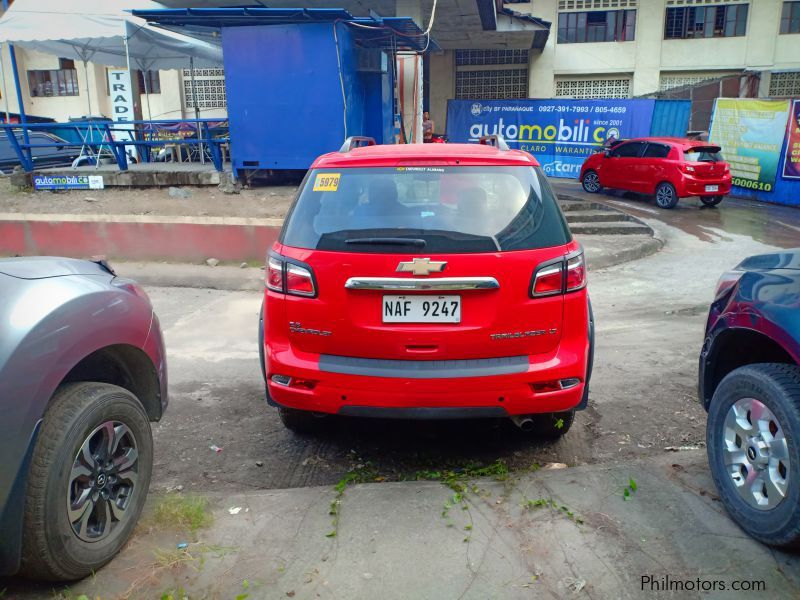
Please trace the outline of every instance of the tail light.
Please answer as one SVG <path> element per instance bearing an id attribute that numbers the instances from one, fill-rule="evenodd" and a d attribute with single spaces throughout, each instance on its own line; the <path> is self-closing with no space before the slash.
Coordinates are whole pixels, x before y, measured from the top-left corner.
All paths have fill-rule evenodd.
<path id="1" fill-rule="evenodd" d="M 586 267 L 583 254 L 581 253 L 566 260 L 566 292 L 578 290 L 586 286 L 587 278 Z"/>
<path id="2" fill-rule="evenodd" d="M 535 276 L 532 291 L 532 296 L 545 296 L 558 294 L 562 293 L 564 280 L 563 273 L 563 260 L 553 265 L 543 268 L 538 271 Z"/>
<path id="3" fill-rule="evenodd" d="M 695 167 L 689 164 L 683 163 L 681 169 L 686 173 L 695 173 L 696 171 Z"/>
<path id="4" fill-rule="evenodd" d="M 290 261 L 281 256 L 268 256 L 265 285 L 268 289 L 276 292 L 305 297 L 315 297 L 317 292 L 313 272 L 309 266 Z"/>
<path id="5" fill-rule="evenodd" d="M 541 297 L 567 293 L 581 289 L 586 286 L 587 280 L 586 268 L 583 253 L 581 252 L 554 263 L 549 263 L 540 267 L 535 271 L 531 288 L 531 297 Z"/>

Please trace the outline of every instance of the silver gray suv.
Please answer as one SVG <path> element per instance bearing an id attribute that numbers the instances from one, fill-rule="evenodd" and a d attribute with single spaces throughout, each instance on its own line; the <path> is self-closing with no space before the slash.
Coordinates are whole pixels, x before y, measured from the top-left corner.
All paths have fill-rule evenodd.
<path id="1" fill-rule="evenodd" d="M 71 580 L 84 577 L 110 561 L 128 539 L 140 515 L 147 493 L 152 469 L 153 449 L 150 422 L 160 420 L 167 403 L 167 373 L 164 346 L 159 323 L 146 294 L 133 280 L 118 277 L 106 263 L 59 258 L 30 258 L 0 259 L 0 469 L 0 575 L 19 574 L 49 580 Z"/>

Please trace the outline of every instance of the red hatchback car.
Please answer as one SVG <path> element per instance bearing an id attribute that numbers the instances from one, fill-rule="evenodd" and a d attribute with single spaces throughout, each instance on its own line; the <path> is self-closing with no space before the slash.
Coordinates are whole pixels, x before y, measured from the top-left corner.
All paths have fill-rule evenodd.
<path id="1" fill-rule="evenodd" d="M 731 188 L 731 176 L 729 166 L 719 155 L 720 147 L 707 142 L 667 137 L 634 139 L 619 143 L 607 150 L 591 155 L 582 165 L 580 180 L 585 191 L 592 193 L 601 192 L 604 187 L 654 195 L 658 206 L 666 209 L 673 208 L 680 198 L 699 196 L 704 205 L 713 206 L 719 204 Z"/>
<path id="2" fill-rule="evenodd" d="M 526 152 L 508 149 L 496 135 L 478 144 L 375 145 L 370 138 L 349 139 L 340 151 L 318 157 L 303 182 L 279 238 L 268 254 L 260 343 L 269 404 L 277 407 L 284 425 L 301 433 L 320 428 L 326 414 L 394 418 L 511 417 L 521 429 L 554 438 L 569 430 L 575 410 L 586 407 L 592 362 L 594 331 L 586 283 L 586 269 L 581 246 L 573 240 L 553 192 L 536 160 Z"/>

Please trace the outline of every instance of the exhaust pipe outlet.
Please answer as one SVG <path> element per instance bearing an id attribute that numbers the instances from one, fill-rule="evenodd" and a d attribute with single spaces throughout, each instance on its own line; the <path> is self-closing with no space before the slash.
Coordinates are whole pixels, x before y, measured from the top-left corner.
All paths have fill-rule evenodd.
<path id="1" fill-rule="evenodd" d="M 528 432 L 532 430 L 534 426 L 534 421 L 530 416 L 522 415 L 516 415 L 510 417 L 513 423 L 523 431 Z"/>

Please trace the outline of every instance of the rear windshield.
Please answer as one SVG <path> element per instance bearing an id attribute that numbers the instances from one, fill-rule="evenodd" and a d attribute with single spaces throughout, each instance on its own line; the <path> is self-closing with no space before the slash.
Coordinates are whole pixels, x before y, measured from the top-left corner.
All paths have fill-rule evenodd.
<path id="1" fill-rule="evenodd" d="M 723 160 L 719 153 L 721 149 L 716 146 L 711 146 L 707 147 L 695 147 L 684 151 L 685 162 L 717 162 Z"/>
<path id="2" fill-rule="evenodd" d="M 298 197 L 286 221 L 281 237 L 282 244 L 301 248 L 351 252 L 456 253 L 505 251 L 539 248 L 566 244 L 571 237 L 557 204 L 552 190 L 540 169 L 527 167 L 472 167 L 408 166 L 410 167 L 319 169 L 310 171 L 303 183 Z"/>

